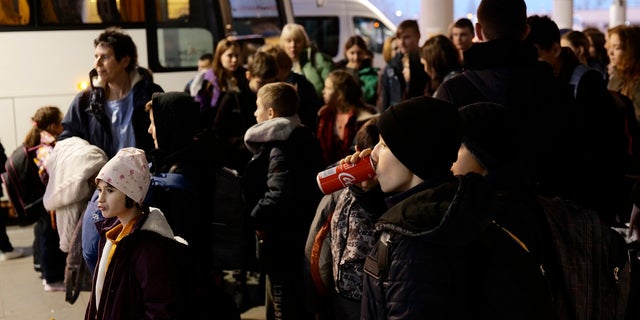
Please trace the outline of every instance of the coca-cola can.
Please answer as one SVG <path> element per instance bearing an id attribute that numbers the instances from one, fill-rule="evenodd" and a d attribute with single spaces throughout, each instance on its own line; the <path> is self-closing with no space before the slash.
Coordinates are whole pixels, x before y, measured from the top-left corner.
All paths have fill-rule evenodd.
<path id="1" fill-rule="evenodd" d="M 375 176 L 375 170 L 370 156 L 366 156 L 354 164 L 350 163 L 346 163 L 335 166 L 322 171 L 317 174 L 317 182 L 320 189 L 324 194 L 329 194 L 341 189 L 357 183 L 371 179 Z"/>

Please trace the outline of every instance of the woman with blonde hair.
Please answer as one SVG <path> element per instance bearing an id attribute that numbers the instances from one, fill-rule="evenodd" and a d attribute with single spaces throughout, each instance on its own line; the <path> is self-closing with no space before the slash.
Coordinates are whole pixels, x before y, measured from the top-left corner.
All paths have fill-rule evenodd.
<path id="1" fill-rule="evenodd" d="M 384 42 L 382 51 L 383 57 L 386 63 L 390 63 L 389 62 L 398 52 L 398 46 L 396 42 L 397 39 L 395 35 L 393 36 L 386 37 Z"/>
<path id="2" fill-rule="evenodd" d="M 289 23 L 283 27 L 280 38 L 280 45 L 291 58 L 293 64 L 292 71 L 303 75 L 313 84 L 317 94 L 321 96 L 324 85 L 324 81 L 328 75 L 334 68 L 334 64 L 332 58 L 325 53 L 319 51 L 310 41 L 307 33 L 302 25 L 293 23 Z"/>

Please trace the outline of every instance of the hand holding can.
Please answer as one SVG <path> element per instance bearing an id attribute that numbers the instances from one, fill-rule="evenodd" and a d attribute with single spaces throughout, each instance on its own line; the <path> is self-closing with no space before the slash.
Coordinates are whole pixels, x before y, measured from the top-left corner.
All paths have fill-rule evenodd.
<path id="1" fill-rule="evenodd" d="M 324 194 L 329 194 L 333 192 L 360 182 L 371 179 L 375 176 L 375 170 L 370 155 L 353 164 L 354 163 L 344 163 L 327 169 L 318 173 L 317 178 L 317 182 L 320 189 Z"/>

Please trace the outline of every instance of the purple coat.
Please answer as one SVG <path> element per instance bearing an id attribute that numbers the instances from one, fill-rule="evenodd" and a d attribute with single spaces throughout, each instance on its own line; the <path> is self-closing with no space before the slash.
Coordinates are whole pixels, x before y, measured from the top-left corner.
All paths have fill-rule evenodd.
<path id="1" fill-rule="evenodd" d="M 189 276 L 192 272 L 187 268 L 188 262 L 186 255 L 187 246 L 175 240 L 169 226 L 161 212 L 156 209 L 142 217 L 136 224 L 132 232 L 120 241 L 113 255 L 105 276 L 99 308 L 97 307 L 95 291 L 98 267 L 94 273 L 90 300 L 84 319 L 190 319 L 188 303 L 193 300 L 191 288 L 192 282 Z M 101 232 L 99 257 L 102 257 L 102 251 L 106 242 L 105 233 L 108 229 L 104 227 Z M 106 219 L 104 225 L 110 225 L 106 222 L 114 219 Z"/>

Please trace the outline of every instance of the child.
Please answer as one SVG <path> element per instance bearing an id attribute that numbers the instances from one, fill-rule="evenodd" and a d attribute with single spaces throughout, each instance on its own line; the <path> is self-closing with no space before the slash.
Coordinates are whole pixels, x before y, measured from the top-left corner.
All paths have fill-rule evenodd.
<path id="1" fill-rule="evenodd" d="M 247 213 L 261 243 L 259 261 L 266 276 L 266 305 L 267 319 L 276 319 L 275 315 L 280 315 L 277 319 L 305 319 L 302 293 L 304 250 L 307 235 L 315 210 L 322 195 L 316 185 L 315 175 L 323 168 L 320 147 L 310 128 L 303 125 L 297 115 L 298 97 L 295 88 L 290 84 L 279 82 L 265 85 L 258 91 L 257 97 L 256 124 L 247 130 L 244 138 L 247 148 L 253 153 L 253 157 L 247 165 L 243 180 Z"/>
<path id="2" fill-rule="evenodd" d="M 190 282 L 186 277 L 190 272 L 185 265 L 185 245 L 175 240 L 173 233 L 162 212 L 157 209 L 150 210 L 141 206 L 150 185 L 151 176 L 144 151 L 134 148 L 123 148 L 101 169 L 95 180 L 99 194 L 98 199 L 98 206 L 105 220 L 97 225 L 101 231 L 100 240 L 100 255 L 94 276 L 90 300 L 85 318 L 92 319 L 153 318 L 173 319 L 186 318 L 186 301 L 192 297 L 185 289 Z"/>
<path id="3" fill-rule="evenodd" d="M 340 190 L 325 196 L 319 205 L 307 239 L 305 250 L 309 265 L 305 265 L 313 282 L 310 288 L 311 298 L 309 302 L 318 319 L 327 317 L 338 320 L 360 319 L 360 308 L 362 293 L 363 268 L 366 256 L 375 243 L 375 222 L 386 209 L 383 194 L 376 177 Z M 356 150 L 360 151 L 375 146 L 379 140 L 377 125 L 378 116 L 374 116 L 362 126 L 356 135 Z"/>
<path id="4" fill-rule="evenodd" d="M 59 235 L 53 223 L 55 219 L 55 211 L 46 211 L 43 206 L 42 211 L 34 229 L 35 237 L 34 246 L 34 261 L 35 269 L 42 272 L 44 290 L 48 292 L 65 290 L 63 284 L 66 255 L 59 247 Z M 28 148 L 37 147 L 33 160 L 37 166 L 41 181 L 46 187 L 49 178 L 47 161 L 54 148 L 58 137 L 63 130 L 62 121 L 63 114 L 57 106 L 44 106 L 37 109 L 32 118 L 33 125 L 25 137 L 23 144 Z"/>
<path id="5" fill-rule="evenodd" d="M 461 125 L 457 109 L 450 103 L 426 96 L 406 100 L 390 107 L 381 115 L 378 124 L 380 140 L 371 153 L 382 192 L 391 193 L 386 199 L 388 209 L 376 222 L 377 242 L 364 263 L 364 271 L 361 319 L 422 319 L 426 318 L 443 319 L 455 319 L 472 318 L 477 309 L 459 306 L 474 302 L 466 291 L 479 279 L 473 278 L 472 264 L 467 255 L 469 251 L 460 252 L 460 248 L 465 248 L 474 242 L 490 221 L 492 195 L 482 177 L 478 175 L 468 175 L 458 180 L 450 173 L 450 167 L 456 159 L 461 140 Z"/>
<path id="6" fill-rule="evenodd" d="M 343 70 L 335 70 L 330 73 L 325 82 L 325 85 L 322 91 L 325 104 L 318 112 L 318 117 L 317 136 L 321 143 L 325 164 L 330 165 L 350 154 L 354 151 L 353 147 L 353 143 L 356 133 L 363 123 L 377 113 L 373 107 L 365 104 L 363 98 L 362 90 L 356 78 L 348 72 Z"/>
<path id="7" fill-rule="evenodd" d="M 373 55 L 368 48 L 364 39 L 358 35 L 353 35 L 347 39 L 344 48 L 344 54 L 345 58 L 336 64 L 336 69 L 341 69 L 350 72 L 357 79 L 360 84 L 365 102 L 372 105 L 375 105 L 378 96 L 377 91 L 379 69 L 372 66 L 372 61 Z"/>

